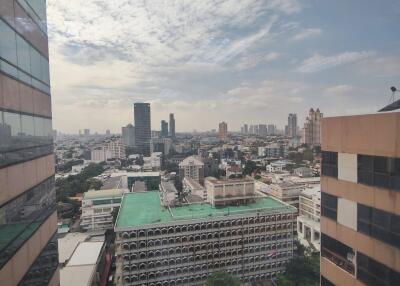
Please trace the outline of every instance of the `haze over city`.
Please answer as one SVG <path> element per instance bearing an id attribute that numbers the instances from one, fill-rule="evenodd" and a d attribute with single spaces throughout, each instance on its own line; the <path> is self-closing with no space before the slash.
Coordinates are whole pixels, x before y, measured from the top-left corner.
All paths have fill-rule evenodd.
<path id="1" fill-rule="evenodd" d="M 176 132 L 216 129 L 221 120 L 228 122 L 230 130 L 239 130 L 243 124 L 272 123 L 283 129 L 288 113 L 298 113 L 300 127 L 310 107 L 319 107 L 326 116 L 371 112 L 387 103 L 390 95 L 389 84 L 397 84 L 400 70 L 400 41 L 398 35 L 398 21 L 400 14 L 400 5 L 398 1 L 313 1 L 260 1 L 254 0 L 232 1 L 85 1 L 85 6 L 79 0 L 63 1 L 50 0 L 47 4 L 53 110 L 53 127 L 62 132 L 75 133 L 84 128 L 103 133 L 107 129 L 120 133 L 120 128 L 133 120 L 133 102 L 150 102 L 152 110 L 152 128 L 158 130 L 160 120 L 167 118 L 170 112 L 175 113 L 177 120 Z"/>

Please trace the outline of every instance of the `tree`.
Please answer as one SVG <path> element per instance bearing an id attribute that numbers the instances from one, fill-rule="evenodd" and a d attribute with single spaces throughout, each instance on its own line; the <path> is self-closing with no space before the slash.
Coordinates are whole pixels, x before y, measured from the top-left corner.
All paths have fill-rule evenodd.
<path id="1" fill-rule="evenodd" d="M 207 286 L 240 286 L 240 280 L 237 278 L 225 272 L 215 272 L 211 274 L 207 280 L 206 285 Z"/>
<path id="2" fill-rule="evenodd" d="M 102 181 L 101 181 L 97 179 L 92 178 L 88 179 L 85 183 L 85 189 L 90 190 L 90 189 L 99 190 L 103 185 Z"/>
<path id="3" fill-rule="evenodd" d="M 246 160 L 245 166 L 243 170 L 244 175 L 250 175 L 254 172 L 253 171 L 257 169 L 256 163 L 254 161 L 248 160 L 247 162 Z"/>
<path id="4" fill-rule="evenodd" d="M 286 266 L 286 274 L 279 276 L 277 282 L 278 286 L 315 286 L 319 285 L 319 278 L 320 274 L 319 263 L 319 254 L 315 254 L 317 255 L 294 257 Z"/>

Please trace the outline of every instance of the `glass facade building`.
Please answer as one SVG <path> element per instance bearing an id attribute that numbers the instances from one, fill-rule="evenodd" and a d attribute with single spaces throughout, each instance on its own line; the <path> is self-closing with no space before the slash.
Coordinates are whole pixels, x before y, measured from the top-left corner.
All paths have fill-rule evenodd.
<path id="1" fill-rule="evenodd" d="M 134 110 L 135 132 L 135 144 L 139 152 L 145 155 L 149 155 L 150 151 L 151 129 L 151 120 L 150 107 L 150 103 L 134 103 Z"/>
<path id="2" fill-rule="evenodd" d="M 51 107 L 46 5 L 46 0 L 0 0 L 0 7 L 0 280 L 2 285 L 58 285 L 58 256 L 56 235 L 57 227 L 56 200 L 54 185 L 54 166 Z"/>

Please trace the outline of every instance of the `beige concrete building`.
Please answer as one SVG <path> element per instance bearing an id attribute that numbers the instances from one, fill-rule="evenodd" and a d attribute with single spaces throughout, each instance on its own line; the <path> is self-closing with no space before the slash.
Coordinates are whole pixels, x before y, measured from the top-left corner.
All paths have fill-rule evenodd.
<path id="1" fill-rule="evenodd" d="M 58 252 L 56 236 L 57 228 L 56 199 L 54 185 L 54 164 L 52 118 L 50 89 L 48 44 L 46 10 L 46 1 L 20 0 L 0 0 L 0 215 L 0 282 L 1 286 L 26 285 L 59 285 Z"/>
<path id="2" fill-rule="evenodd" d="M 186 158 L 181 162 L 179 164 L 179 175 L 182 181 L 183 181 L 184 178 L 189 178 L 194 180 L 202 184 L 204 183 L 204 164 L 200 159 L 199 157 L 195 156 L 191 156 Z"/>
<path id="3" fill-rule="evenodd" d="M 228 134 L 228 129 L 227 124 L 226 122 L 223 122 L 219 123 L 219 132 L 218 136 L 220 141 L 226 141 Z"/>
<path id="4" fill-rule="evenodd" d="M 207 200 L 211 205 L 216 206 L 220 206 L 236 204 L 243 204 L 253 202 L 255 198 L 255 194 L 254 179 L 250 177 L 247 177 L 243 179 L 217 179 L 213 177 L 206 177 L 204 185 L 206 189 L 207 195 Z"/>
<path id="5" fill-rule="evenodd" d="M 321 285 L 400 285 L 400 125 L 400 112 L 389 112 L 376 114 L 325 118 L 322 122 L 322 166 L 321 189 Z"/>

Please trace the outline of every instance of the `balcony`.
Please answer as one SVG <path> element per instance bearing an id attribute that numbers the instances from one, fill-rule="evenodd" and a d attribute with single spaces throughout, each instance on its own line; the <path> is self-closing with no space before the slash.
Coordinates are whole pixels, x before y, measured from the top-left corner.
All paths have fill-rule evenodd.
<path id="1" fill-rule="evenodd" d="M 322 247 L 321 250 L 321 256 L 326 258 L 336 265 L 337 266 L 346 271 L 352 275 L 355 275 L 355 267 L 353 263 L 347 259 L 331 251 L 324 247 Z"/>

